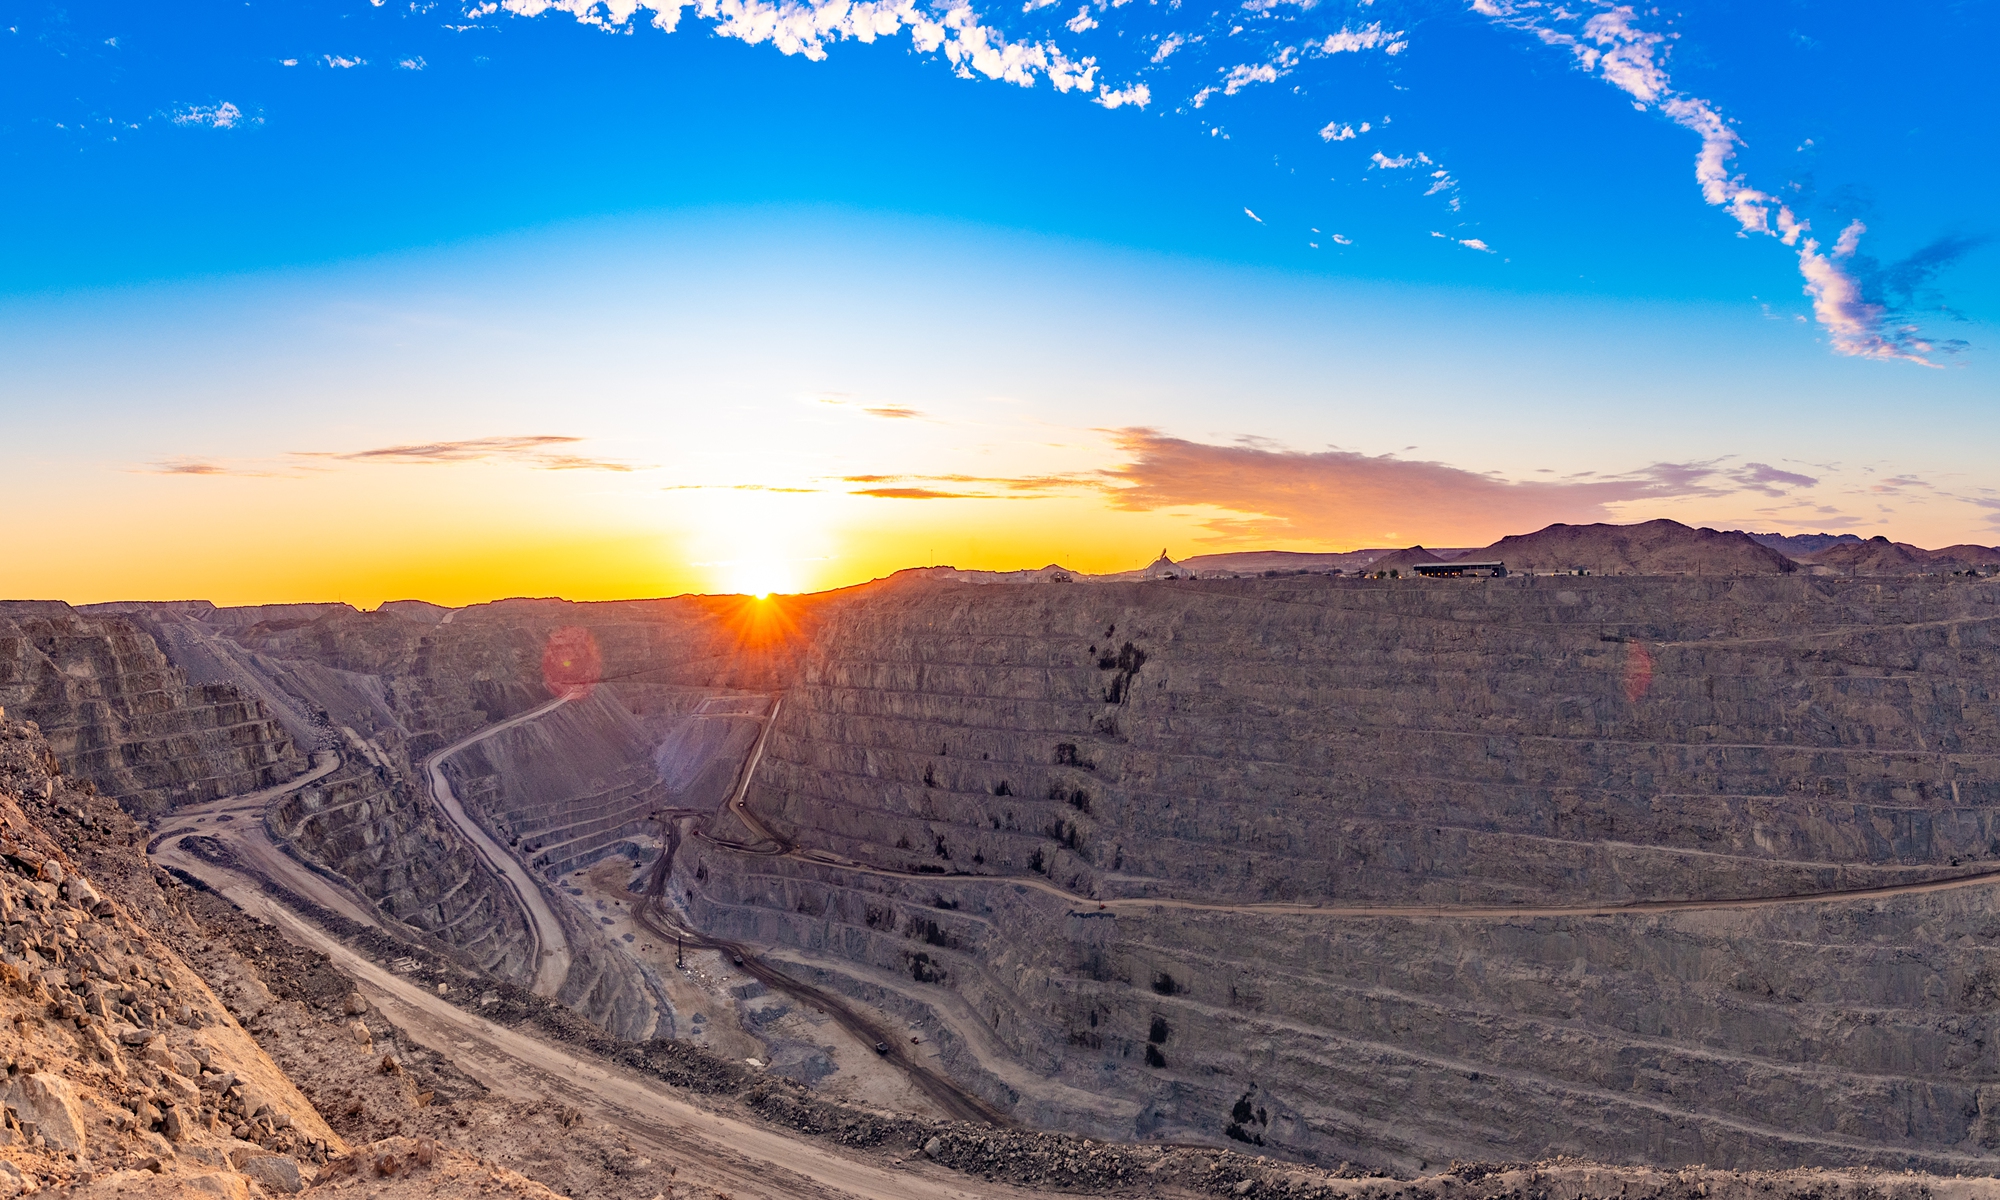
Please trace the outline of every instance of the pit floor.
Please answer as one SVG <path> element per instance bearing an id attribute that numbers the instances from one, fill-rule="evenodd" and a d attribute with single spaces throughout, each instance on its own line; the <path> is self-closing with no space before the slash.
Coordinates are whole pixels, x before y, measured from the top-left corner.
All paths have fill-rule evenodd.
<path id="1" fill-rule="evenodd" d="M 641 868 L 629 858 L 613 857 L 557 881 L 571 903 L 597 918 L 605 933 L 659 973 L 674 1009 L 674 1036 L 762 1070 L 776 1050 L 815 1048 L 829 1060 L 833 1071 L 812 1085 L 818 1095 L 876 1110 L 932 1117 L 943 1115 L 901 1072 L 883 1062 L 873 1049 L 846 1032 L 824 1012 L 776 992 L 741 1000 L 732 989 L 756 990 L 760 985 L 728 962 L 720 951 L 688 950 L 677 969 L 673 944 L 661 945 L 631 917 L 640 897 L 626 889 Z M 883 1029 L 904 1029 L 907 1022 L 854 1003 Z M 910 1028 L 900 1036 L 923 1039 L 922 1030 Z"/>

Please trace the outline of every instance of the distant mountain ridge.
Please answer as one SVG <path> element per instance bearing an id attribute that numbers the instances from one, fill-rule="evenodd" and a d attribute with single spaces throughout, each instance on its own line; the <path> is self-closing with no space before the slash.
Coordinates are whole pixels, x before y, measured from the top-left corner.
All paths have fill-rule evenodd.
<path id="1" fill-rule="evenodd" d="M 1502 561 L 1511 572 L 1558 573 L 1580 571 L 1596 574 L 1643 575 L 1703 574 L 1734 575 L 1788 574 L 1800 569 L 1792 559 L 1742 533 L 1692 528 L 1676 521 L 1662 519 L 1630 525 L 1599 523 L 1587 525 L 1553 524 L 1533 533 L 1508 536 L 1476 553 L 1480 559 Z"/>
<path id="2" fill-rule="evenodd" d="M 1863 540 L 1859 535 L 1850 533 L 1835 535 L 1822 532 L 1813 534 L 1749 533 L 1745 535 L 1761 544 L 1796 558 L 1802 555 L 1812 554 L 1836 545 L 1848 543 L 1857 543 Z"/>
<path id="3" fill-rule="evenodd" d="M 1466 560 L 1503 562 L 1510 572 L 1636 575 L 1786 575 L 1804 570 L 1815 575 L 1915 575 L 2000 569 L 2000 549 L 1963 543 L 1932 551 L 1879 536 L 1865 540 L 1853 533 L 1780 534 L 1696 528 L 1666 518 L 1640 523 L 1553 524 L 1531 533 L 1511 535 L 1485 547 L 1407 547 L 1328 551 L 1242 550 L 1196 555 L 1177 561 L 1164 552 L 1145 568 L 1094 575 L 1053 563 L 1038 569 L 1007 571 L 962 570 L 947 566 L 905 569 L 896 578 L 973 584 L 1100 583 L 1196 578 L 1206 579 L 1313 574 L 1412 574 L 1417 564 Z"/>

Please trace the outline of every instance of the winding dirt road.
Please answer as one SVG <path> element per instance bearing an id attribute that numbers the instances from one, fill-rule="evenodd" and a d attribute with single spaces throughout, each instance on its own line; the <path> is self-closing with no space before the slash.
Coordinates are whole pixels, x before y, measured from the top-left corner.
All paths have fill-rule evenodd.
<path id="1" fill-rule="evenodd" d="M 435 803 L 485 862 L 491 872 L 500 877 L 514 894 L 526 918 L 534 941 L 532 961 L 537 965 L 531 988 L 539 996 L 554 997 L 569 973 L 573 957 L 566 934 L 539 883 L 527 867 L 470 816 L 452 790 L 442 768 L 445 760 L 466 748 L 542 716 L 578 697 L 577 692 L 567 691 L 547 703 L 497 723 L 485 727 L 425 758 L 420 769 L 426 774 Z"/>
<path id="2" fill-rule="evenodd" d="M 180 840 L 189 834 L 210 837 L 223 842 L 250 866 L 274 878 L 285 878 L 296 892 L 313 902 L 358 922 L 380 926 L 380 915 L 371 903 L 294 861 L 270 839 L 263 817 L 273 803 L 336 771 L 343 761 L 337 751 L 318 751 L 313 769 L 283 784 L 255 792 L 179 809 L 160 819 L 147 851 L 156 862 L 200 876 L 205 861 L 181 847 Z"/>
<path id="3" fill-rule="evenodd" d="M 660 1158 L 694 1162 L 718 1184 L 740 1195 L 823 1200 L 870 1198 L 889 1200 L 1026 1200 L 1041 1193 L 968 1179 L 918 1161 L 899 1166 L 877 1159 L 847 1155 L 767 1126 L 703 1110 L 643 1076 L 461 1010 L 421 986 L 390 972 L 284 906 L 249 877 L 186 853 L 169 842 L 159 847 L 158 860 L 182 867 L 252 915 L 271 921 L 295 943 L 324 953 L 406 1036 L 450 1059 L 454 1065 L 496 1093 L 527 1102 L 555 1099 L 623 1131 L 644 1149 Z M 289 872 L 273 876 L 296 888 L 310 874 L 288 859 Z"/>

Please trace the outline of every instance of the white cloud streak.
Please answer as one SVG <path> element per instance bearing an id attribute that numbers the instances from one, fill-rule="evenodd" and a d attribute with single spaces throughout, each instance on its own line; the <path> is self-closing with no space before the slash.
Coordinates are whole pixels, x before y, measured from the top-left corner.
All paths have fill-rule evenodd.
<path id="1" fill-rule="evenodd" d="M 1769 236 L 1798 249 L 1799 267 L 1817 319 L 1838 354 L 1934 365 L 1926 356 L 1934 349 L 1910 327 L 1892 327 L 1885 307 L 1864 301 L 1858 280 L 1844 267 L 1864 226 L 1850 224 L 1831 253 L 1823 253 L 1809 234 L 1811 224 L 1771 195 L 1753 187 L 1731 167 L 1742 139 L 1710 101 L 1674 90 L 1665 62 L 1669 36 L 1639 26 L 1633 7 L 1593 0 L 1598 11 L 1586 18 L 1564 6 L 1546 7 L 1531 0 L 1471 0 L 1471 10 L 1500 24 L 1529 33 L 1547 45 L 1567 50 L 1581 70 L 1598 75 L 1631 98 L 1635 108 L 1660 113 L 1702 139 L 1695 166 L 1695 179 L 1705 202 L 1729 212 L 1743 233 Z"/>

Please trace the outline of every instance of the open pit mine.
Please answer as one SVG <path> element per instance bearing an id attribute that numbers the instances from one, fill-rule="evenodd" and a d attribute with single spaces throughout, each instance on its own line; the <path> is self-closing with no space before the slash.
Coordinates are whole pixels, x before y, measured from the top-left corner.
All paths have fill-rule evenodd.
<path id="1" fill-rule="evenodd" d="M 230 1194 L 358 1184 L 412 1194 L 989 1197 L 1049 1194 L 1396 1197 L 1997 1196 L 2000 1128 L 2000 552 L 1842 540 L 1812 549 L 1657 522 L 1549 529 L 1473 551 L 1191 559 L 1117 577 L 924 569 L 818 596 L 430 606 L 0 603 L 0 905 L 7 1065 L 0 1194 L 46 1186 Z M 1450 560 L 1506 564 L 1505 573 L 1414 572 Z"/>

